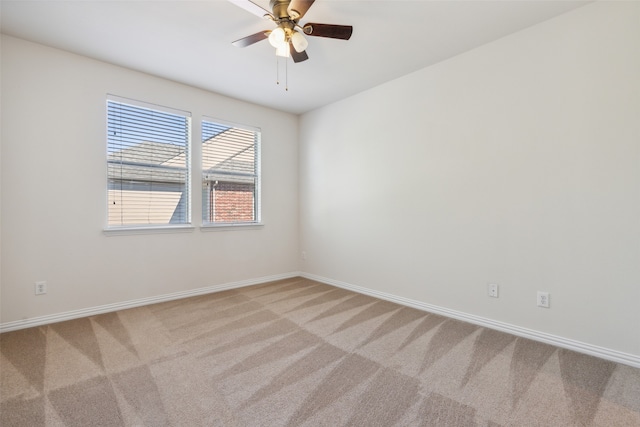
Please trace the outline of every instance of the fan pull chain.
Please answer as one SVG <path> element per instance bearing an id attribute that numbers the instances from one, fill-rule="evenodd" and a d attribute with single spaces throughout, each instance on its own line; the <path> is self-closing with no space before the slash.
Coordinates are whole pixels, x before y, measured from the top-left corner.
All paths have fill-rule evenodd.
<path id="1" fill-rule="evenodd" d="M 285 90 L 288 91 L 288 62 L 286 57 L 285 60 Z M 280 57 L 276 56 L 276 84 L 278 85 L 280 84 L 279 69 L 279 58 Z"/>

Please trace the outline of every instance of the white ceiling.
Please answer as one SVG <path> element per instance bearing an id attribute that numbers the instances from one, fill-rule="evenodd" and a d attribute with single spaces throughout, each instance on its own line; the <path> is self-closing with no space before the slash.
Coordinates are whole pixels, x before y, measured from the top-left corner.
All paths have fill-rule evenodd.
<path id="1" fill-rule="evenodd" d="M 473 1 L 393 0 L 317 0 L 301 21 L 353 25 L 354 31 L 351 40 L 347 41 L 307 36 L 309 60 L 297 64 L 279 59 L 280 86 L 276 84 L 277 65 L 274 49 L 265 40 L 245 48 L 231 46 L 232 41 L 275 26 L 226 0 L 180 1 L 79 1 L 29 1 L 1 0 L 1 27 L 2 33 L 58 48 L 280 110 L 298 114 L 311 110 L 428 66 L 581 6 L 588 2 L 581 1 L 525 0 Z M 253 0 L 265 9 L 269 9 L 268 0 Z M 288 75 L 288 91 L 285 91 L 285 75 Z"/>

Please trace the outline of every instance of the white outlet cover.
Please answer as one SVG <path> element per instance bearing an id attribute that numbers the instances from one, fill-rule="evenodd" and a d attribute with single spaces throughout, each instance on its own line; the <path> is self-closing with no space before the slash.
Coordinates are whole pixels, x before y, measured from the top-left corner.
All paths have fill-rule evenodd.
<path id="1" fill-rule="evenodd" d="M 495 298 L 498 298 L 499 294 L 499 288 L 498 284 L 489 284 L 488 287 L 488 296 Z"/>
<path id="2" fill-rule="evenodd" d="M 47 293 L 47 282 L 45 281 L 40 281 L 35 283 L 35 295 L 42 295 Z"/>
<path id="3" fill-rule="evenodd" d="M 537 304 L 539 307 L 548 308 L 550 307 L 550 303 L 549 299 L 550 297 L 548 292 L 537 291 Z"/>

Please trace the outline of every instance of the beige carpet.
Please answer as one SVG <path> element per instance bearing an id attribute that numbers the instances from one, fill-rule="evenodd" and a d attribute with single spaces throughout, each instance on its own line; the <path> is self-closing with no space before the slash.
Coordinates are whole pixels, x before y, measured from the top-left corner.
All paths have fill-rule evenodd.
<path id="1" fill-rule="evenodd" d="M 640 370 L 524 339 L 302 279 L 293 279 L 80 319 L 0 335 L 1 365 L 1 426 L 335 426 L 640 426 Z"/>

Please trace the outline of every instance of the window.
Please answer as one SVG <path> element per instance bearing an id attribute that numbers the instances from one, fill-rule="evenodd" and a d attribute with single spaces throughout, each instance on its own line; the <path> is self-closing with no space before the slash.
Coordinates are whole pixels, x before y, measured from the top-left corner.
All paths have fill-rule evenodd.
<path id="1" fill-rule="evenodd" d="M 124 101 L 110 97 L 107 102 L 107 119 L 108 227 L 168 226 L 190 224 L 190 176 L 189 172 L 190 158 L 189 146 L 190 136 L 190 113 L 129 101 Z"/>
<path id="2" fill-rule="evenodd" d="M 209 120 L 202 120 L 202 134 L 203 224 L 227 224 L 260 223 L 260 187 L 259 156 L 260 130 L 217 123 Z"/>

